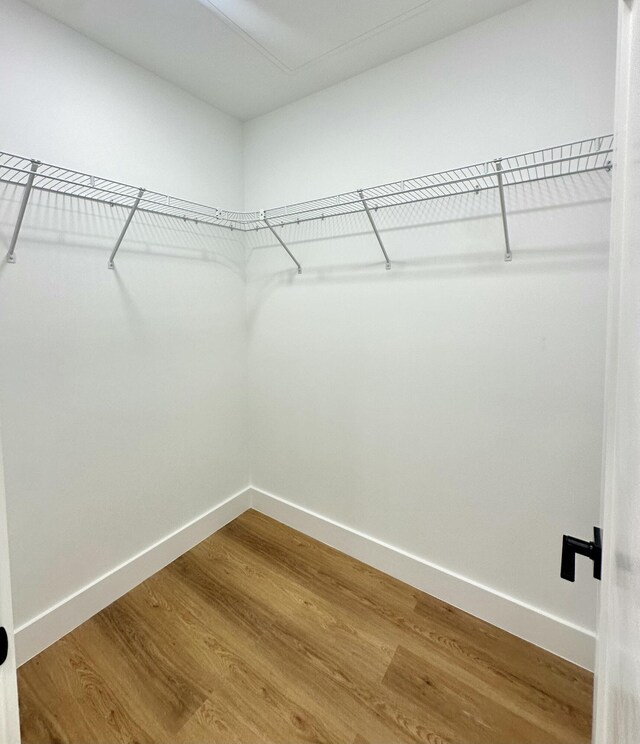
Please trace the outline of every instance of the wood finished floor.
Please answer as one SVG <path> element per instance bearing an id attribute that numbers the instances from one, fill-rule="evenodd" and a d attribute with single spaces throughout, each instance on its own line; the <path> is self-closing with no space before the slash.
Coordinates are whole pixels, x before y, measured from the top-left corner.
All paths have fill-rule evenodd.
<path id="1" fill-rule="evenodd" d="M 254 511 L 249 511 L 55 644 L 18 670 L 23 744 L 229 744 L 321 742 L 332 744 L 387 744 L 413 742 L 469 744 L 584 743 L 590 742 L 592 675 L 583 670 L 325 546 Z"/>

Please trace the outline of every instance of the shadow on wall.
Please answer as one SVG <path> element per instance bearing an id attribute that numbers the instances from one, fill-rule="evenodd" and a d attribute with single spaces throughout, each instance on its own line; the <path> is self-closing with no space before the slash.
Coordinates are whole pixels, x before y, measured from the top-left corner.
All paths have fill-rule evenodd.
<path id="1" fill-rule="evenodd" d="M 16 257 L 20 260 L 21 244 L 53 249 L 63 246 L 67 249 L 90 250 L 103 254 L 105 271 L 108 258 L 129 213 L 127 208 L 79 199 L 66 195 L 34 190 L 31 196 L 16 249 Z M 132 222 L 118 253 L 115 266 L 125 267 L 127 254 L 217 264 L 244 279 L 246 260 L 244 244 L 238 232 L 163 215 L 138 212 Z M 9 184 L 0 184 L 0 249 L 4 254 L 8 251 L 22 196 L 22 188 Z M 7 267 L 4 260 L 0 272 Z"/>
<path id="2" fill-rule="evenodd" d="M 276 227 L 283 239 L 303 266 L 303 274 L 298 276 L 294 265 L 267 230 L 247 232 L 247 248 L 253 299 L 253 315 L 263 301 L 279 288 L 330 284 L 384 283 L 388 286 L 399 282 L 433 280 L 471 276 L 530 275 L 565 272 L 606 266 L 608 261 L 608 233 L 602 233 L 603 216 L 609 213 L 611 174 L 599 171 L 509 186 L 505 192 L 513 262 L 504 263 L 505 244 L 497 188 L 371 211 L 391 261 L 392 271 L 385 271 L 384 259 L 366 216 L 359 213 Z"/>
<path id="3" fill-rule="evenodd" d="M 499 235 L 503 241 L 497 189 L 421 201 L 405 205 L 374 208 L 372 212 L 380 233 L 399 233 L 426 228 L 434 228 L 461 223 L 486 221 L 495 223 L 491 228 L 500 227 Z M 600 171 L 565 176 L 561 179 L 553 179 L 510 186 L 506 191 L 507 211 L 509 219 L 525 214 L 548 213 L 558 210 L 605 203 L 610 201 L 611 176 Z M 363 212 L 280 226 L 273 222 L 289 246 L 310 243 L 372 235 L 371 227 Z M 278 247 L 278 243 L 267 230 L 249 232 L 247 243 L 250 250 Z M 427 256 L 422 248 L 422 258 L 434 257 L 434 243 L 430 242 Z M 500 246 L 497 255 L 503 253 L 504 246 Z M 397 237 L 389 237 L 397 242 Z"/>
<path id="4" fill-rule="evenodd" d="M 222 267 L 245 281 L 248 261 L 252 257 L 250 271 L 256 303 L 279 287 L 306 285 L 314 283 L 395 282 L 475 275 L 495 275 L 504 273 L 533 274 L 546 271 L 572 271 L 576 268 L 607 264 L 608 246 L 604 240 L 594 240 L 589 227 L 590 215 L 609 209 L 610 174 L 599 171 L 510 186 L 505 192 L 514 262 L 504 267 L 504 241 L 497 189 L 493 189 L 372 210 L 373 216 L 391 259 L 392 271 L 385 272 L 383 258 L 366 216 L 362 212 L 275 227 L 303 265 L 303 276 L 297 276 L 294 265 L 268 230 L 243 233 L 157 214 L 137 212 L 116 258 L 116 271 L 126 265 L 128 255 L 196 262 Z M 16 251 L 19 262 L 21 248 L 89 250 L 101 255 L 105 265 L 128 214 L 128 209 L 43 191 L 33 191 Z M 0 251 L 7 252 L 22 196 L 22 187 L 4 183 L 0 187 Z M 8 267 L 0 261 L 0 277 Z"/>

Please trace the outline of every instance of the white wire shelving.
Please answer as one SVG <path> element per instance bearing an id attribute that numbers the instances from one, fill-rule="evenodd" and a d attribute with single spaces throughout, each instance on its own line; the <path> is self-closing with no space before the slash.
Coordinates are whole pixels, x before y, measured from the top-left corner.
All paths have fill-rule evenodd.
<path id="1" fill-rule="evenodd" d="M 295 263 L 300 274 L 303 269 L 276 228 L 287 225 L 358 213 L 366 215 L 385 259 L 386 268 L 391 268 L 391 263 L 375 221 L 375 213 L 379 210 L 487 190 L 498 189 L 505 240 L 505 260 L 511 260 L 506 193 L 511 186 L 597 171 L 610 171 L 612 167 L 613 135 L 604 135 L 436 173 L 266 210 L 247 212 L 224 210 L 12 154 L 0 152 L 0 182 L 23 187 L 22 199 L 7 258 L 10 263 L 15 262 L 15 249 L 31 192 L 37 190 L 126 208 L 130 211 L 108 262 L 109 268 L 114 268 L 114 259 L 136 212 L 159 214 L 183 220 L 241 231 L 269 230 Z"/>

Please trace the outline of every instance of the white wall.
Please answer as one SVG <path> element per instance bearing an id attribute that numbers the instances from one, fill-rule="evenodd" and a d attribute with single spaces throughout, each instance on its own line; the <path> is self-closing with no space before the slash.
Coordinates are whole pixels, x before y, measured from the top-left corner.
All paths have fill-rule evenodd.
<path id="1" fill-rule="evenodd" d="M 124 210 L 34 192 L 12 265 L 0 264 L 0 393 L 16 626 L 20 626 L 248 485 L 244 249 L 229 233 L 155 216 L 137 215 L 118 256 L 118 271 L 109 271 L 105 263 L 126 216 Z M 2 0 L 0 11 L 0 148 L 208 203 L 238 204 L 241 197 L 242 132 L 239 123 L 103 49 L 18 1 Z M 21 192 L 0 183 L 0 253 L 7 251 Z"/>
<path id="2" fill-rule="evenodd" d="M 611 0 L 532 0 L 528 3 L 269 114 L 245 122 L 245 209 L 270 207 L 413 176 L 612 132 L 616 10 Z"/>
<path id="3" fill-rule="evenodd" d="M 285 228 L 283 234 L 306 269 L 297 277 L 286 254 L 264 236 L 252 237 L 249 292 L 249 355 L 253 485 L 379 539 L 590 632 L 595 624 L 596 587 L 583 560 L 574 586 L 558 578 L 562 532 L 588 536 L 599 517 L 599 507 L 610 177 L 599 175 L 508 191 L 514 263 L 502 262 L 504 246 L 495 192 L 377 214 L 394 266 L 388 273 L 367 223 L 355 217 Z M 607 0 L 534 0 L 520 7 L 245 125 L 245 205 L 250 208 L 274 206 L 611 132 L 615 51 L 615 4 Z"/>
<path id="4" fill-rule="evenodd" d="M 3 0 L 0 4 L 0 84 L 4 112 L 0 120 L 0 150 L 42 160 L 184 198 L 236 209 L 242 198 L 241 162 L 242 158 L 242 130 L 239 122 L 97 44 L 18 0 Z"/>

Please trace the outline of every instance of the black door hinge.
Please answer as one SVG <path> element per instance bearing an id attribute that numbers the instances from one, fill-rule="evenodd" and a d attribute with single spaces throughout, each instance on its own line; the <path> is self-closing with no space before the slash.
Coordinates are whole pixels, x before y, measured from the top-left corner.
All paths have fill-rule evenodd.
<path id="1" fill-rule="evenodd" d="M 6 661 L 8 654 L 8 636 L 5 628 L 0 626 L 0 667 Z"/>

